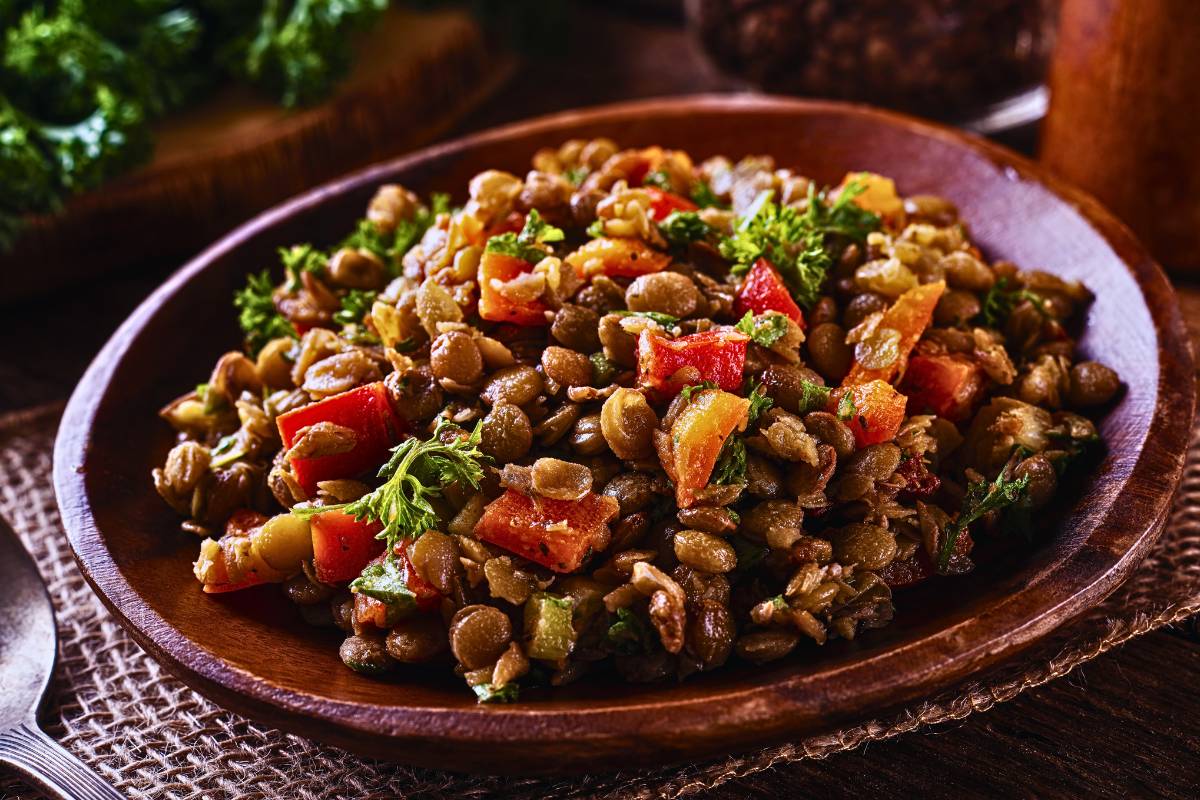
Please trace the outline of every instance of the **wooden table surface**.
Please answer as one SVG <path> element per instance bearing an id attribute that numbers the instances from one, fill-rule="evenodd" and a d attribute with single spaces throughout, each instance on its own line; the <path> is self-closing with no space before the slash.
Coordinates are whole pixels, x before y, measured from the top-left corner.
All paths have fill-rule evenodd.
<path id="1" fill-rule="evenodd" d="M 1200 626 L 1195 618 L 1186 625 L 1145 635 L 1083 666 L 1068 677 L 1028 692 L 990 711 L 820 761 L 800 762 L 729 783 L 709 794 L 713 797 L 741 800 L 753 797 L 1151 797 L 1196 798 L 1200 793 Z M 550 111 L 629 98 L 742 88 L 709 66 L 676 21 L 668 17 L 635 20 L 633 13 L 586 7 L 576 15 L 564 55 L 553 61 L 529 62 L 513 82 L 459 130 L 463 132 Z M 0 412 L 66 397 L 92 356 L 116 326 L 179 262 L 137 265 L 90 285 L 82 285 L 48 298 L 0 309 Z M 1179 284 L 1180 297 L 1195 341 L 1200 342 L 1200 284 Z M 1030 139 L 1018 136 L 1009 142 L 1027 147 Z"/>

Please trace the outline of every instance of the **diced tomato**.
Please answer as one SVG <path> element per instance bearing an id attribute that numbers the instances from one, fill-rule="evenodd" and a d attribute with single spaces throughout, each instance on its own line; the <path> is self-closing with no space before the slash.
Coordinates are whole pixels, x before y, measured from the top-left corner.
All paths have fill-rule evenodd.
<path id="1" fill-rule="evenodd" d="M 884 368 L 868 369 L 855 361 L 842 385 L 854 385 L 876 380 L 890 382 L 898 376 L 903 376 L 911 352 L 929 325 L 935 308 L 945 289 L 944 280 L 918 286 L 903 293 L 884 314 L 876 330 L 890 329 L 899 332 L 898 357 Z"/>
<path id="2" fill-rule="evenodd" d="M 555 572 L 568 573 L 578 569 L 591 550 L 606 541 L 606 525 L 618 514 L 619 505 L 613 497 L 591 493 L 577 501 L 564 501 L 530 497 L 509 488 L 505 493 L 488 505 L 473 531 L 477 538 L 522 556 Z"/>
<path id="3" fill-rule="evenodd" d="M 312 329 L 312 326 L 302 323 L 293 321 L 291 324 L 298 338 L 302 338 L 308 331 Z"/>
<path id="4" fill-rule="evenodd" d="M 695 393 L 688 404 L 677 416 L 671 427 L 669 453 L 659 452 L 664 469 L 675 484 L 677 506 L 685 509 L 695 503 L 695 493 L 707 485 L 725 442 L 735 429 L 743 429 L 748 422 L 749 400 L 724 391 L 706 390 Z"/>
<path id="5" fill-rule="evenodd" d="M 893 440 L 905 417 L 907 398 L 884 380 L 873 380 L 862 384 L 842 387 L 832 392 L 827 410 L 837 414 L 842 408 L 842 399 L 848 391 L 852 394 L 853 413 L 845 422 L 854 434 L 858 448 Z"/>
<path id="6" fill-rule="evenodd" d="M 414 611 L 425 613 L 439 609 L 442 596 L 437 589 L 423 579 L 412 564 L 408 551 L 407 543 L 402 542 L 396 544 L 393 550 L 394 556 L 400 565 L 405 585 L 414 596 L 412 606 L 391 606 L 375 598 L 356 592 L 354 596 L 354 619 L 361 624 L 370 624 L 382 629 L 391 628 L 400 619 Z M 381 563 L 384 558 L 382 554 L 368 562 L 372 564 Z"/>
<path id="7" fill-rule="evenodd" d="M 493 284 L 493 280 L 505 283 L 533 270 L 534 265 L 519 258 L 496 252 L 485 252 L 481 259 L 478 272 L 480 295 L 478 310 L 479 316 L 486 320 L 526 326 L 544 326 L 549 324 L 546 317 L 549 307 L 539 299 L 518 302 L 504 296 Z"/>
<path id="8" fill-rule="evenodd" d="M 642 187 L 651 197 L 650 215 L 654 221 L 662 221 L 673 212 L 678 211 L 684 212 L 697 210 L 698 206 L 690 200 L 679 195 L 653 187 Z"/>
<path id="9" fill-rule="evenodd" d="M 574 267 L 578 275 L 585 280 L 598 276 L 635 278 L 642 275 L 660 272 L 670 264 L 671 256 L 653 249 L 639 239 L 602 237 L 591 240 L 566 257 L 565 262 Z"/>
<path id="10" fill-rule="evenodd" d="M 315 573 L 319 580 L 326 583 L 344 583 L 358 577 L 366 566 L 384 550 L 386 544 L 375 536 L 383 529 L 379 523 L 356 520 L 354 517 L 339 510 L 331 510 L 311 517 L 310 523 L 313 542 L 313 557 Z"/>
<path id="11" fill-rule="evenodd" d="M 731 328 L 717 328 L 712 330 L 681 336 L 674 339 L 646 330 L 640 334 L 638 342 L 638 380 L 641 385 L 652 388 L 668 396 L 677 394 L 685 385 L 672 377 L 684 367 L 694 367 L 699 371 L 700 379 L 712 382 L 727 391 L 735 391 L 741 388 L 748 336 Z"/>
<path id="12" fill-rule="evenodd" d="M 310 496 L 315 496 L 320 481 L 348 478 L 377 469 L 387 458 L 389 449 L 399 441 L 406 427 L 392 409 L 384 383 L 380 381 L 357 388 L 288 412 L 277 417 L 277 425 L 284 448 L 291 448 L 302 429 L 321 422 L 328 422 L 353 430 L 356 437 L 355 448 L 343 453 L 291 460 L 291 466 L 296 479 Z"/>
<path id="13" fill-rule="evenodd" d="M 901 227 L 905 219 L 904 203 L 898 194 L 893 179 L 870 172 L 859 172 L 846 174 L 839 189 L 843 188 L 854 181 L 865 187 L 863 192 L 854 198 L 853 202 L 861 208 L 878 214 L 887 226 L 894 229 Z"/>
<path id="14" fill-rule="evenodd" d="M 930 411 L 946 419 L 957 422 L 969 419 L 986 383 L 986 377 L 981 368 L 967 356 L 960 354 L 946 354 L 926 355 L 918 354 L 911 358 L 901 388 L 909 396 L 908 411 L 911 415 Z"/>
<path id="15" fill-rule="evenodd" d="M 879 577 L 891 588 L 901 588 L 917 584 L 933 576 L 936 572 L 933 562 L 922 547 L 913 557 L 905 561 L 895 560 L 878 572 Z M 964 556 L 969 555 L 973 548 L 973 541 L 968 532 L 964 530 L 958 536 L 953 551 L 955 555 Z"/>
<path id="16" fill-rule="evenodd" d="M 759 258 L 754 264 L 737 292 L 734 309 L 737 316 L 741 317 L 748 312 L 758 315 L 771 311 L 776 311 L 795 321 L 803 330 L 805 326 L 802 313 L 776 269 L 764 258 Z"/>

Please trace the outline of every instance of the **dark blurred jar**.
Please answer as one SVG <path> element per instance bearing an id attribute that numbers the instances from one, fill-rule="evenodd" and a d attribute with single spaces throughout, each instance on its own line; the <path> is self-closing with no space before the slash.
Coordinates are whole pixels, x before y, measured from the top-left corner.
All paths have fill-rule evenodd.
<path id="1" fill-rule="evenodd" d="M 943 118 L 961 117 L 1041 83 L 1054 42 L 1057 0 L 686 0 L 688 21 L 717 65 L 769 92 L 864 101 Z"/>

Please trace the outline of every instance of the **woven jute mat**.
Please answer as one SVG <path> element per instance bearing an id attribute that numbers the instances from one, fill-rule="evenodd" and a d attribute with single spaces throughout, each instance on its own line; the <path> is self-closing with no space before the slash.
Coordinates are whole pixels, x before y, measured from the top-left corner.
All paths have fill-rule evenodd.
<path id="1" fill-rule="evenodd" d="M 61 407 L 40 408 L 0 418 L 0 512 L 12 523 L 35 558 L 55 600 L 61 645 L 57 682 L 45 722 L 50 733 L 130 797 L 163 798 L 278 798 L 299 799 L 339 797 L 474 798 L 501 795 L 514 798 L 687 797 L 731 780 L 800 759 L 817 758 L 985 710 L 1055 678 L 1131 638 L 1200 612 L 1200 426 L 1193 434 L 1183 485 L 1163 536 L 1129 580 L 1096 609 L 1002 667 L 894 715 L 837 732 L 710 762 L 675 768 L 564 779 L 527 779 L 470 776 L 407 767 L 359 758 L 347 752 L 261 726 L 218 708 L 167 674 L 137 646 L 99 602 L 76 569 L 62 530 L 51 484 L 52 443 Z M 0 775 L 0 797 L 32 798 L 38 796 L 7 775 Z"/>

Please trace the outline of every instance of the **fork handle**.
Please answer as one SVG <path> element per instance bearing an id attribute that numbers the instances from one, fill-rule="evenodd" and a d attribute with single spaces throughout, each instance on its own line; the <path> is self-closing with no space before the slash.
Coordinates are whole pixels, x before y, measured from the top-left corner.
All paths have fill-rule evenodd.
<path id="1" fill-rule="evenodd" d="M 7 764 L 25 776 L 36 786 L 57 800 L 124 800 L 124 796 L 120 794 L 81 761 L 40 730 L 34 722 L 28 721 L 0 734 L 0 764 Z"/>

